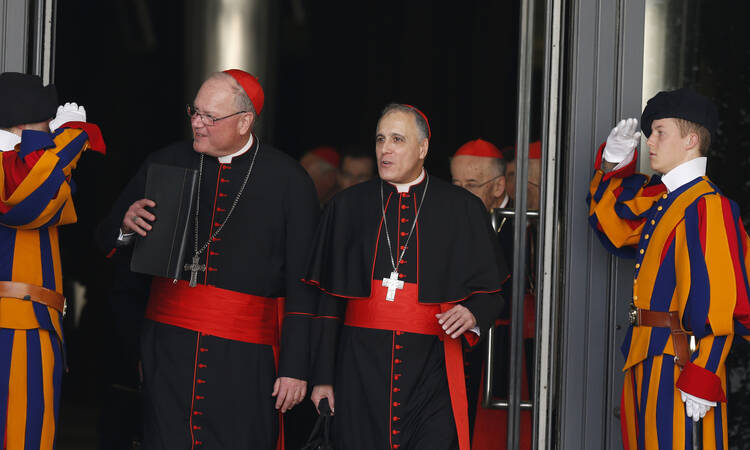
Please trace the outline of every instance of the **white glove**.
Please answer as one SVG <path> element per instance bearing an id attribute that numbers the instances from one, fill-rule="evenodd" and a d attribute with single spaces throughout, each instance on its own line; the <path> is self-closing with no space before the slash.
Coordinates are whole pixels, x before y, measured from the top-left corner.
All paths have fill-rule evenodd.
<path id="1" fill-rule="evenodd" d="M 686 414 L 693 419 L 694 422 L 697 422 L 704 417 L 711 407 L 715 407 L 718 403 L 711 401 L 705 400 L 684 392 L 680 390 L 682 400 L 685 404 Z"/>
<path id="2" fill-rule="evenodd" d="M 74 102 L 70 103 L 66 103 L 58 107 L 57 114 L 55 118 L 49 124 L 51 132 L 53 132 L 62 125 L 68 122 L 86 122 L 86 112 L 83 106 L 79 106 Z"/>
<path id="3" fill-rule="evenodd" d="M 606 161 L 613 163 L 619 163 L 626 159 L 633 151 L 639 142 L 641 133 L 638 129 L 638 119 L 632 118 L 621 120 L 611 131 L 607 139 L 605 147 L 603 151 L 603 156 Z"/>

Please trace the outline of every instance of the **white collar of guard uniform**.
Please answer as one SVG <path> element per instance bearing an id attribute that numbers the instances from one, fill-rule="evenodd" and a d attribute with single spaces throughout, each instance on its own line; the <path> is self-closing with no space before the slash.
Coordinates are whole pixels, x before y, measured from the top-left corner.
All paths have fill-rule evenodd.
<path id="1" fill-rule="evenodd" d="M 665 185 L 670 193 L 687 183 L 699 177 L 705 176 L 706 173 L 707 157 L 698 157 L 679 165 L 664 175 L 661 180 Z"/>
<path id="2" fill-rule="evenodd" d="M 13 150 L 17 144 L 21 143 L 21 137 L 13 133 L 4 130 L 0 130 L 0 151 L 6 151 Z"/>
<path id="3" fill-rule="evenodd" d="M 400 184 L 390 183 L 396 187 L 399 193 L 408 192 L 411 187 L 420 183 L 424 180 L 425 176 L 425 171 L 423 168 L 420 174 L 415 180 L 404 184 Z"/>
<path id="4" fill-rule="evenodd" d="M 232 159 L 245 153 L 250 149 L 254 142 L 254 136 L 251 134 L 247 142 L 241 149 L 234 153 L 229 155 L 218 157 L 219 162 L 222 164 L 231 164 Z"/>

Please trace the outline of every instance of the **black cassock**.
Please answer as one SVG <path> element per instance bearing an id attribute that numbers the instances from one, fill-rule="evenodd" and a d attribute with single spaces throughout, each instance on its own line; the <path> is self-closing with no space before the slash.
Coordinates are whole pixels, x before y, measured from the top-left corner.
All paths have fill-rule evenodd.
<path id="1" fill-rule="evenodd" d="M 319 287 L 323 292 L 314 328 L 314 384 L 333 384 L 335 393 L 334 435 L 338 449 L 458 449 L 457 433 L 450 396 L 442 341 L 435 335 L 344 325 L 347 307 L 370 296 L 393 270 L 389 253 L 397 261 L 407 240 L 425 189 L 426 181 L 413 185 L 407 193 L 398 193 L 393 185 L 382 182 L 391 250 L 382 224 L 381 181 L 377 179 L 350 188 L 337 194 L 327 206 L 317 232 L 305 281 Z M 461 303 L 474 314 L 481 332 L 485 334 L 503 307 L 503 300 L 499 292 L 508 272 L 481 202 L 469 192 L 430 176 L 429 183 L 415 228 L 399 267 L 400 281 L 416 284 L 419 304 Z M 387 301 L 383 295 L 370 301 Z M 402 291 L 396 290 L 396 304 Z"/>
<path id="2" fill-rule="evenodd" d="M 316 310 L 318 291 L 300 282 L 309 248 L 319 216 L 319 207 L 312 181 L 295 160 L 270 146 L 260 145 L 254 167 L 246 187 L 225 227 L 199 259 L 208 269 L 199 276 L 198 282 L 231 291 L 265 297 L 286 297 L 286 315 L 283 323 L 277 372 L 272 346 L 226 339 L 146 319 L 141 341 L 145 397 L 144 447 L 150 449 L 208 448 L 213 449 L 270 449 L 275 447 L 279 429 L 278 414 L 271 392 L 277 375 L 307 380 L 309 369 L 309 334 L 311 318 Z M 258 143 L 257 138 L 249 151 L 232 159 L 231 164 L 222 164 L 214 157 L 205 157 L 200 191 L 199 248 L 224 220 L 246 175 Z M 108 218 L 98 230 L 100 243 L 114 247 L 122 217 L 130 204 L 144 196 L 146 169 L 151 162 L 198 169 L 200 156 L 192 149 L 192 142 L 181 142 L 151 154 L 120 196 Z M 189 280 L 190 272 L 184 272 L 181 279 Z"/>

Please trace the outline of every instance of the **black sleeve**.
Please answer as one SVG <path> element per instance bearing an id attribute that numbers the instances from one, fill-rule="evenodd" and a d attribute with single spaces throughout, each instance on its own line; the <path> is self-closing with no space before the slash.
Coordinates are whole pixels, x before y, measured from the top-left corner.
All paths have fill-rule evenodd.
<path id="1" fill-rule="evenodd" d="M 338 298 L 328 294 L 322 293 L 319 300 L 318 313 L 313 322 L 312 335 L 312 360 L 313 372 L 310 385 L 333 385 L 335 380 L 335 371 L 336 353 L 340 331 L 345 315 L 347 300 L 342 298 Z"/>
<path id="2" fill-rule="evenodd" d="M 504 308 L 505 304 L 505 300 L 500 293 L 479 293 L 473 295 L 463 302 L 462 305 L 469 309 L 472 313 L 477 321 L 477 325 L 480 330 L 480 338 L 484 338 L 487 334 L 489 329 L 500 315 Z"/>
<path id="3" fill-rule="evenodd" d="M 487 260 L 496 263 L 493 273 L 497 280 L 499 285 L 503 286 L 510 276 L 507 262 L 504 254 L 500 247 L 495 230 L 493 230 L 488 220 L 482 202 L 473 201 L 467 203 L 467 209 L 466 214 L 470 221 L 472 226 L 476 227 L 473 231 L 477 248 L 490 248 L 494 258 L 487 258 Z M 480 329 L 480 339 L 487 335 L 489 328 L 505 309 L 506 301 L 502 291 L 494 293 L 475 293 L 461 303 L 472 312 Z"/>
<path id="4" fill-rule="evenodd" d="M 125 213 L 132 204 L 136 201 L 143 198 L 145 194 L 146 172 L 149 161 L 147 159 L 141 166 L 133 178 L 127 184 L 114 203 L 109 213 L 98 225 L 95 232 L 95 238 L 98 248 L 108 257 L 113 255 L 116 248 L 116 244 L 120 229 Z"/>
<path id="5" fill-rule="evenodd" d="M 316 313 L 319 291 L 313 287 L 302 283 L 310 245 L 313 239 L 320 213 L 320 209 L 313 183 L 300 167 L 295 167 L 287 180 L 284 198 L 286 236 L 285 251 L 285 274 L 286 292 L 285 315 L 282 327 L 279 375 L 308 381 L 310 370 L 310 325 Z"/>

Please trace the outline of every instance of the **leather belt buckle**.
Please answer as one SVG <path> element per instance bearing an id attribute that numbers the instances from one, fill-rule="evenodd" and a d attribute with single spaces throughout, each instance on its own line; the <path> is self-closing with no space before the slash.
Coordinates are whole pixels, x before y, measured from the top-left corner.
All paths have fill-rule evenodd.
<path id="1" fill-rule="evenodd" d="M 638 309 L 632 302 L 629 306 L 628 319 L 631 326 L 639 326 L 638 313 Z"/>

